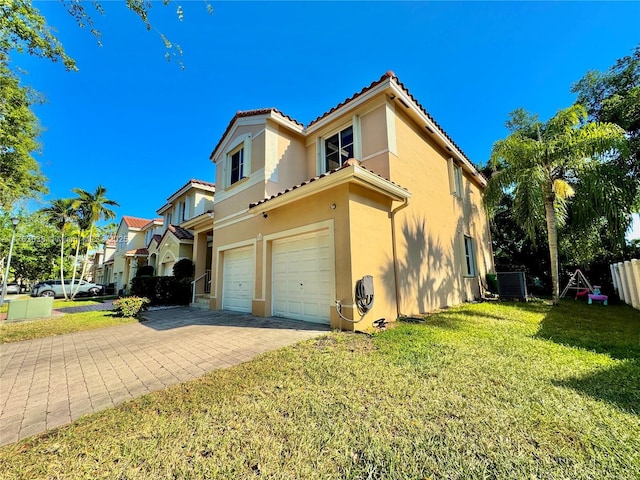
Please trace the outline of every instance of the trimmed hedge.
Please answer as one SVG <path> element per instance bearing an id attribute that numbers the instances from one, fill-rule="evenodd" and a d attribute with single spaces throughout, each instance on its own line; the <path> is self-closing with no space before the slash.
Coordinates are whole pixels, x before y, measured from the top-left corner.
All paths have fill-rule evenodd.
<path id="1" fill-rule="evenodd" d="M 131 291 L 132 295 L 145 297 L 150 300 L 152 305 L 188 305 L 191 301 L 191 285 L 189 282 L 181 281 L 172 276 L 164 276 L 160 277 L 134 277 L 131 282 Z"/>

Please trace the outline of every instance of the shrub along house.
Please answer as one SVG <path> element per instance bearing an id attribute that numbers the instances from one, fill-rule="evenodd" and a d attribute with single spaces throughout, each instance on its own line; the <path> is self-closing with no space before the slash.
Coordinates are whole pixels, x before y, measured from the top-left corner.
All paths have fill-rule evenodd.
<path id="1" fill-rule="evenodd" d="M 418 313 L 467 301 L 480 296 L 481 279 L 494 269 L 487 218 L 481 205 L 486 179 L 391 71 L 305 126 L 274 108 L 237 112 L 210 155 L 216 166 L 216 192 L 214 204 L 211 309 L 224 309 L 324 323 L 343 329 L 365 329 L 378 319 L 394 320 L 398 315 Z M 356 307 L 356 284 L 361 295 L 374 303 L 364 318 Z M 372 276 L 372 283 L 357 281 L 368 275 Z"/>

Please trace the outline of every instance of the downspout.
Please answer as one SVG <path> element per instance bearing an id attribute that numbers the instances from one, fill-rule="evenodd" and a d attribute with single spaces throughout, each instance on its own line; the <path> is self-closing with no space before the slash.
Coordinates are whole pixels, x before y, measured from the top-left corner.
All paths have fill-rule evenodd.
<path id="1" fill-rule="evenodd" d="M 392 243 L 392 252 L 394 271 L 394 277 L 395 291 L 396 303 L 397 317 L 401 317 L 400 304 L 400 298 L 399 275 L 399 269 L 397 256 L 396 237 L 395 215 L 401 210 L 405 208 L 409 205 L 409 199 L 405 197 L 403 204 L 399 206 L 390 212 Z"/>

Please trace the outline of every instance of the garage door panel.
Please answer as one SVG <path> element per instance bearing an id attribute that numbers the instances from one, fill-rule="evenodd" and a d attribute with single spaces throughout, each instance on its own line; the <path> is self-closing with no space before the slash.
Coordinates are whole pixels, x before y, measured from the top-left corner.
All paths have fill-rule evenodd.
<path id="1" fill-rule="evenodd" d="M 254 267 L 253 250 L 249 247 L 225 252 L 224 256 L 223 287 L 223 300 L 222 305 L 223 309 L 231 310 L 249 313 L 251 312 L 254 289 Z"/>
<path id="2" fill-rule="evenodd" d="M 329 323 L 331 300 L 331 277 L 334 271 L 330 259 L 329 236 L 327 232 L 320 232 L 290 239 L 275 241 L 272 248 L 273 276 L 272 286 L 273 298 L 273 314 L 278 316 L 322 323 Z"/>

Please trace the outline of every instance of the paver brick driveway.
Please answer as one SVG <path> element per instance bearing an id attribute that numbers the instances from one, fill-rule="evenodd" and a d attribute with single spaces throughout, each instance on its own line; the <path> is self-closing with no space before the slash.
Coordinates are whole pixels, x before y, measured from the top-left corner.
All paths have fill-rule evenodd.
<path id="1" fill-rule="evenodd" d="M 148 321 L 77 333 L 0 345 L 0 446 L 73 421 L 86 414 L 112 407 L 132 398 L 201 376 L 209 371 L 245 362 L 259 354 L 325 333 L 329 327 L 307 323 L 270 318 L 258 318 L 248 315 L 186 307 L 147 312 Z"/>

